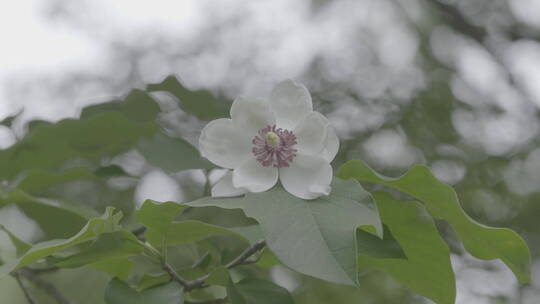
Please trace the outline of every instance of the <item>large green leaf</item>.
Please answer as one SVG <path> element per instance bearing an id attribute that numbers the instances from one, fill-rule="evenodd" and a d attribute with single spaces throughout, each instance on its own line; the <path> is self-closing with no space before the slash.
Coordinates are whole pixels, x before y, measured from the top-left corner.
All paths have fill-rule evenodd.
<path id="1" fill-rule="evenodd" d="M 131 233 L 127 231 L 113 231 L 115 232 L 103 233 L 97 236 L 95 240 L 93 240 L 89 247 L 78 253 L 62 259 L 55 263 L 56 266 L 67 268 L 76 267 L 99 262 L 101 260 L 105 260 L 115 258 L 126 258 L 141 253 L 144 248 L 143 244 Z"/>
<path id="2" fill-rule="evenodd" d="M 227 286 L 227 291 L 229 299 L 232 304 L 294 304 L 294 300 L 290 294 L 286 289 L 266 280 L 248 277 L 235 284 L 230 280 Z"/>
<path id="3" fill-rule="evenodd" d="M 229 272 L 225 267 L 221 266 L 213 270 L 210 274 L 206 282 L 211 285 L 217 285 L 226 287 L 229 300 L 231 304 L 272 304 L 276 303 L 283 304 L 294 304 L 294 301 L 288 290 L 269 281 L 260 279 L 253 277 L 247 277 L 236 283 L 231 278 Z"/>
<path id="4" fill-rule="evenodd" d="M 115 277 L 116 277 L 124 281 L 127 281 L 135 263 L 131 259 L 127 259 L 123 257 L 121 258 L 116 258 L 102 259 L 92 264 L 88 264 L 89 267 L 92 267 L 108 273 Z"/>
<path id="5" fill-rule="evenodd" d="M 40 228 L 44 230 L 50 238 L 57 238 L 68 237 L 80 230 L 89 219 L 98 215 L 94 210 L 81 205 L 59 200 L 56 200 L 32 196 L 20 190 L 15 190 L 7 193 L 0 193 L 0 207 L 10 204 L 15 204 L 28 216 L 37 222 Z M 58 219 L 62 219 L 60 222 Z"/>
<path id="6" fill-rule="evenodd" d="M 179 221 L 172 222 L 166 233 L 161 233 L 150 228 L 145 234 L 148 242 L 156 247 L 161 247 L 163 238 L 166 240 L 166 244 L 170 246 L 177 245 L 184 243 L 200 241 L 209 237 L 219 235 L 230 235 L 242 238 L 242 236 L 226 228 L 219 226 L 208 224 L 200 221 L 191 220 Z"/>
<path id="7" fill-rule="evenodd" d="M 147 87 L 148 91 L 164 91 L 169 93 L 176 97 L 179 101 L 179 105 L 185 112 L 190 113 L 203 120 L 210 120 L 228 116 L 228 110 L 230 106 L 228 102 L 224 100 L 219 100 L 215 97 L 210 92 L 201 90 L 196 91 L 188 90 L 173 76 L 169 76 L 162 82 L 158 84 L 152 84 Z"/>
<path id="8" fill-rule="evenodd" d="M 0 275 L 6 274 L 16 269 L 23 267 L 55 253 L 59 251 L 79 244 L 92 239 L 102 233 L 116 231 L 120 229 L 119 222 L 122 216 L 120 212 L 114 214 L 114 208 L 108 208 L 104 214 L 100 217 L 90 219 L 86 225 L 75 235 L 68 239 L 60 239 L 47 241 L 35 244 L 22 256 L 16 260 L 0 266 Z"/>
<path id="9" fill-rule="evenodd" d="M 144 138 L 137 144 L 137 149 L 145 158 L 149 163 L 166 171 L 170 172 L 174 172 L 191 169 L 201 169 L 214 168 L 215 166 L 207 160 L 202 158 L 198 150 L 185 140 L 178 138 L 173 138 L 159 132 L 150 138 Z"/>
<path id="10" fill-rule="evenodd" d="M 140 208 L 135 212 L 135 216 L 138 221 L 149 229 L 153 229 L 161 233 L 166 233 L 170 226 L 172 222 L 180 212 L 188 206 L 173 202 L 165 202 L 161 203 L 155 202 L 151 200 L 146 200 Z"/>
<path id="11" fill-rule="evenodd" d="M 141 292 L 137 291 L 122 281 L 117 279 L 111 280 L 106 289 L 104 297 L 106 304 L 179 304 L 183 303 L 183 288 L 178 283 L 174 281 L 164 285 L 147 289 Z"/>
<path id="12" fill-rule="evenodd" d="M 94 174 L 99 177 L 103 178 L 116 177 L 122 176 L 123 177 L 130 176 L 121 166 L 115 165 L 108 165 L 99 168 L 94 171 Z"/>
<path id="13" fill-rule="evenodd" d="M 440 236 L 431 216 L 427 213 L 422 204 L 412 201 L 400 201 L 393 199 L 387 192 L 377 192 L 373 194 L 383 222 L 403 249 L 406 259 L 391 257 L 374 257 L 365 253 L 359 255 L 359 266 L 361 271 L 373 269 L 383 270 L 412 290 L 429 298 L 440 304 L 454 304 L 456 291 L 454 274 L 451 265 L 449 248 Z"/>
<path id="14" fill-rule="evenodd" d="M 356 229 L 361 226 L 375 227 L 380 236 L 382 232 L 382 227 L 376 207 L 370 195 L 355 181 L 346 181 L 335 178 L 332 184 L 332 194 L 313 200 L 305 200 L 295 197 L 278 186 L 266 192 L 260 193 L 248 193 L 244 197 L 234 198 L 204 198 L 189 204 L 193 206 L 214 206 L 231 209 L 239 208 L 243 210 L 247 216 L 251 217 L 258 221 L 265 236 L 268 245 L 272 251 L 283 263 L 296 271 L 332 282 L 352 285 L 357 284 L 356 237 Z"/>
<path id="15" fill-rule="evenodd" d="M 134 90 L 122 101 L 116 100 L 112 101 L 89 106 L 84 108 L 81 114 L 81 119 L 84 119 L 93 115 L 100 114 L 98 113 L 113 111 L 118 112 L 125 116 L 130 120 L 142 122 L 154 121 L 160 112 L 160 108 L 153 98 L 145 92 L 140 90 Z"/>
<path id="16" fill-rule="evenodd" d="M 148 200 L 143 203 L 140 209 L 136 211 L 136 216 L 139 221 L 147 227 L 145 234 L 147 241 L 155 247 L 160 247 L 164 244 L 171 245 L 176 245 L 189 242 L 195 242 L 216 235 L 231 235 L 243 238 L 242 235 L 226 228 L 194 220 L 176 221 L 173 220 L 178 213 L 186 207 L 186 206 L 171 202 L 159 203 Z"/>
<path id="17" fill-rule="evenodd" d="M 15 185 L 17 189 L 22 190 L 28 193 L 34 193 L 52 186 L 76 180 L 93 180 L 98 178 L 92 170 L 82 167 L 78 168 L 72 168 L 59 172 L 52 172 L 38 169 L 25 172 L 22 177 L 19 178 L 17 184 Z"/>
<path id="18" fill-rule="evenodd" d="M 402 259 L 406 258 L 405 254 L 403 250 L 399 244 L 395 239 L 391 231 L 390 231 L 385 224 L 384 228 L 383 239 L 381 239 L 363 230 L 359 229 L 356 232 L 358 248 L 358 254 L 364 254 L 372 257 L 381 258 L 391 258 Z"/>
<path id="19" fill-rule="evenodd" d="M 475 257 L 486 260 L 500 259 L 513 271 L 519 282 L 526 283 L 530 281 L 530 252 L 524 240 L 516 233 L 509 229 L 487 227 L 476 222 L 467 215 L 460 206 L 457 195 L 452 187 L 437 180 L 426 166 L 415 166 L 402 176 L 398 178 L 385 177 L 375 172 L 363 162 L 358 160 L 352 160 L 341 166 L 338 171 L 338 176 L 348 179 L 353 178 L 359 181 L 376 183 L 397 189 L 423 202 L 432 216 L 438 219 L 443 219 L 449 222 L 458 235 L 467 250 Z"/>
<path id="20" fill-rule="evenodd" d="M 259 225 L 250 225 L 248 226 L 230 227 L 228 229 L 236 233 L 241 235 L 252 244 L 264 239 L 264 235 Z"/>
<path id="21" fill-rule="evenodd" d="M 20 141 L 6 150 L 0 150 L 0 179 L 10 179 L 27 170 L 34 169 L 51 170 L 74 158 L 82 158 L 92 161 L 98 161 L 105 156 L 111 156 L 128 150 L 143 136 L 148 136 L 156 132 L 159 128 L 152 122 L 135 122 L 118 112 L 111 111 L 97 114 L 79 120 L 67 119 L 54 123 L 42 123 L 30 129 L 29 133 Z"/>

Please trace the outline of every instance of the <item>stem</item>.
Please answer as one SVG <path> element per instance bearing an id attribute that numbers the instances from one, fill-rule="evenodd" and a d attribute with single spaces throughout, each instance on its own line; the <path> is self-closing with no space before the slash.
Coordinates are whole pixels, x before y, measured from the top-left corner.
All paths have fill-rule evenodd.
<path id="1" fill-rule="evenodd" d="M 185 291 L 187 291 L 191 289 L 193 289 L 193 285 L 192 281 L 187 280 L 180 275 L 174 270 L 170 264 L 166 263 L 163 264 L 163 268 L 172 278 L 172 279 L 178 282 L 184 287 Z"/>
<path id="2" fill-rule="evenodd" d="M 61 292 L 52 284 L 42 279 L 32 270 L 28 268 L 22 268 L 14 272 L 16 277 L 20 275 L 32 283 L 37 287 L 42 289 L 50 296 L 55 299 L 58 304 L 72 304 L 69 300 L 63 296 Z M 29 302 L 32 303 L 34 302 Z"/>
<path id="3" fill-rule="evenodd" d="M 171 265 L 164 261 L 163 262 L 163 269 L 170 275 L 172 279 L 178 282 L 183 286 L 185 291 L 189 291 L 195 289 L 208 287 L 205 283 L 209 276 L 209 274 L 205 275 L 193 280 L 187 280 L 180 275 L 173 269 Z M 266 246 L 266 242 L 262 240 L 255 243 L 251 246 L 246 249 L 232 261 L 225 265 L 226 269 L 230 269 L 237 266 L 252 263 L 252 260 L 249 259 L 250 257 L 262 249 Z M 208 302 L 211 303 L 222 303 L 220 302 Z"/>
<path id="4" fill-rule="evenodd" d="M 16 280 L 18 284 L 23 292 L 29 304 L 36 304 L 36 303 L 31 296 L 28 290 L 24 285 L 20 277 L 19 273 L 15 273 L 17 272 L 13 273 L 12 274 L 12 275 Z"/>
<path id="5" fill-rule="evenodd" d="M 50 267 L 44 268 L 35 268 L 29 269 L 35 274 L 39 274 L 37 275 L 43 274 L 55 272 L 59 270 L 61 268 L 54 266 Z"/>
<path id="6" fill-rule="evenodd" d="M 138 239 L 144 240 L 144 234 L 146 230 L 146 227 L 142 226 L 142 227 L 137 228 L 131 231 Z"/>
<path id="7" fill-rule="evenodd" d="M 211 186 L 212 186 L 210 182 L 210 176 L 209 178 L 210 172 L 212 170 L 207 169 L 203 169 L 203 173 L 205 176 L 205 180 L 203 196 L 210 196 L 211 194 Z"/>
<path id="8" fill-rule="evenodd" d="M 233 260 L 225 266 L 228 270 L 239 265 L 244 264 L 248 259 L 250 257 L 262 249 L 266 246 L 266 241 L 262 240 L 255 243 L 250 247 L 249 247 Z"/>

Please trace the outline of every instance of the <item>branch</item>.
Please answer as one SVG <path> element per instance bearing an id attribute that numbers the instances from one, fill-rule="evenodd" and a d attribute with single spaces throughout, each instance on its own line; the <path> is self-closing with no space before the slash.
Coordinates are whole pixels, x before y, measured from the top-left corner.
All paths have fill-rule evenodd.
<path id="1" fill-rule="evenodd" d="M 16 272 L 12 273 L 12 275 L 16 280 L 18 284 L 23 292 L 29 304 L 36 304 L 36 303 L 31 296 L 28 290 L 20 278 L 20 274 Z"/>
<path id="2" fill-rule="evenodd" d="M 203 194 L 205 196 L 210 196 L 211 194 L 211 190 L 212 186 L 211 184 L 209 175 L 211 170 L 209 169 L 203 169 L 203 172 L 205 176 L 205 180 Z"/>
<path id="3" fill-rule="evenodd" d="M 209 278 L 209 273 L 203 276 L 193 280 L 187 280 L 180 275 L 173 269 L 171 265 L 165 262 L 163 265 L 163 269 L 170 275 L 172 279 L 178 282 L 183 286 L 185 291 L 189 291 L 195 289 L 208 287 L 205 282 Z M 266 242 L 262 240 L 255 243 L 249 247 L 245 250 L 233 260 L 224 266 L 228 269 L 241 265 L 249 264 L 253 262 L 253 261 L 249 259 L 250 257 L 262 249 L 266 246 Z M 214 303 L 213 301 L 208 303 Z"/>
<path id="4" fill-rule="evenodd" d="M 22 268 L 12 273 L 15 276 L 20 276 L 24 278 L 32 283 L 37 287 L 42 289 L 49 295 L 56 300 L 57 304 L 72 304 L 68 299 L 64 297 L 56 287 L 50 283 L 42 279 L 32 270 L 28 268 Z"/>
<path id="5" fill-rule="evenodd" d="M 29 269 L 35 274 L 39 275 L 42 274 L 50 273 L 58 271 L 61 268 L 54 266 L 50 267 L 44 268 L 27 268 Z"/>
<path id="6" fill-rule="evenodd" d="M 133 234 L 139 239 L 144 239 L 144 234 L 146 230 L 146 227 L 142 226 L 144 227 L 140 227 L 133 230 L 130 232 Z"/>
<path id="7" fill-rule="evenodd" d="M 250 247 L 243 251 L 242 253 L 229 263 L 226 266 L 227 269 L 230 269 L 239 265 L 244 264 L 248 259 L 250 257 L 254 254 L 261 250 L 266 246 L 266 241 L 262 240 L 255 243 Z"/>
<path id="8" fill-rule="evenodd" d="M 187 280 L 180 275 L 174 270 L 170 264 L 166 263 L 163 265 L 163 269 L 170 275 L 172 279 L 178 282 L 183 286 L 185 291 L 188 291 L 193 289 L 200 288 L 204 285 L 204 280 L 206 280 L 208 276 L 209 275 L 206 275 L 198 279 L 192 280 Z"/>

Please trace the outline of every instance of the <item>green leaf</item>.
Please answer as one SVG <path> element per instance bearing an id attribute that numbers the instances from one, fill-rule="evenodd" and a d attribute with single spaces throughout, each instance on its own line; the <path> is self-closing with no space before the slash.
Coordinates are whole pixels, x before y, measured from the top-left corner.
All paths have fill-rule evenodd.
<path id="1" fill-rule="evenodd" d="M 141 279 L 138 283 L 137 290 L 140 291 L 145 290 L 149 288 L 164 284 L 165 284 L 171 281 L 170 275 L 166 273 L 156 274 L 149 274 L 147 273 L 143 275 Z"/>
<path id="2" fill-rule="evenodd" d="M 332 184 L 332 194 L 313 200 L 302 200 L 288 193 L 280 187 L 275 187 L 267 192 L 259 193 L 248 193 L 244 197 L 234 198 L 204 198 L 189 204 L 193 206 L 214 206 L 230 209 L 241 208 L 247 216 L 257 220 L 266 238 L 267 244 L 280 261 L 289 267 L 299 272 L 332 282 L 352 285 L 357 284 L 356 237 L 356 229 L 361 226 L 373 226 L 380 236 L 382 232 L 382 227 L 376 207 L 369 193 L 363 190 L 357 181 L 346 181 L 335 178 Z"/>
<path id="3" fill-rule="evenodd" d="M 135 216 L 138 222 L 139 222 L 148 228 L 153 229 L 161 233 L 166 233 L 170 226 L 172 222 L 181 211 L 188 206 L 173 202 L 165 202 L 161 203 L 155 202 L 151 200 L 146 200 L 140 208 L 135 212 Z"/>
<path id="4" fill-rule="evenodd" d="M 113 111 L 96 114 L 80 120 L 68 119 L 62 120 L 56 123 L 41 123 L 30 129 L 29 133 L 21 140 L 6 150 L 0 150 L 0 179 L 10 179 L 25 171 L 34 169 L 49 170 L 57 168 L 69 160 L 76 158 L 83 158 L 97 163 L 102 158 L 106 156 L 112 156 L 130 149 L 141 137 L 150 135 L 158 131 L 158 127 L 152 122 L 137 122 L 130 120 L 124 115 L 118 112 Z"/>
<path id="5" fill-rule="evenodd" d="M 130 119 L 136 121 L 154 121 L 157 117 L 161 110 L 159 106 L 156 102 L 147 92 L 139 90 L 133 90 L 124 100 L 124 101 L 121 105 L 120 111 L 126 116 Z"/>
<path id="6" fill-rule="evenodd" d="M 251 277 L 247 277 L 236 283 L 231 279 L 229 272 L 225 267 L 221 266 L 213 270 L 206 281 L 208 284 L 213 285 L 223 286 L 227 288 L 228 298 L 232 304 L 272 304 L 276 303 L 283 304 L 294 304 L 294 301 L 287 289 L 281 287 L 269 281 Z"/>
<path id="7" fill-rule="evenodd" d="M 198 150 L 185 140 L 177 138 L 173 138 L 161 133 L 156 133 L 153 137 L 141 139 L 137 146 L 137 150 L 142 154 L 149 163 L 168 172 L 174 172 L 191 169 L 204 169 L 215 168 L 215 166 L 207 160 L 202 158 Z"/>
<path id="8" fill-rule="evenodd" d="M 212 256 L 210 251 L 205 251 L 205 253 L 200 256 L 193 264 L 193 265 L 190 267 L 194 269 L 198 268 L 205 269 L 209 266 L 212 261 Z"/>
<path id="9" fill-rule="evenodd" d="M 60 239 L 47 241 L 35 244 L 22 256 L 16 260 L 4 265 L 0 266 L 0 275 L 6 274 L 16 269 L 23 267 L 55 253 L 61 250 L 77 245 L 94 238 L 101 233 L 117 231 L 121 228 L 118 224 L 122 216 L 121 212 L 114 214 L 114 208 L 108 208 L 105 213 L 101 217 L 90 219 L 86 225 L 75 235 L 68 239 Z"/>
<path id="10" fill-rule="evenodd" d="M 16 185 L 17 189 L 25 191 L 29 193 L 34 193 L 41 190 L 49 188 L 49 187 L 64 183 L 77 180 L 94 180 L 98 178 L 91 169 L 80 167 L 78 168 L 72 168 L 57 173 L 38 169 L 29 171 L 26 172 Z"/>
<path id="11" fill-rule="evenodd" d="M 202 120 L 210 120 L 225 117 L 229 115 L 228 110 L 230 108 L 230 104 L 224 100 L 218 100 L 214 95 L 207 91 L 200 90 L 194 91 L 187 89 L 173 76 L 169 76 L 162 82 L 158 84 L 152 84 L 147 87 L 148 91 L 164 91 L 169 93 L 176 97 L 179 101 L 179 105 L 184 111 L 192 114 Z"/>
<path id="12" fill-rule="evenodd" d="M 268 248 L 264 248 L 259 257 L 259 258 L 256 263 L 257 266 L 265 268 L 270 268 L 274 266 L 279 265 L 281 264 L 279 260 L 275 255 L 275 254 L 271 252 Z"/>
<path id="13" fill-rule="evenodd" d="M 178 245 L 183 243 L 194 242 L 213 236 L 220 235 L 231 235 L 243 238 L 243 236 L 233 231 L 226 228 L 194 220 L 177 221 L 173 221 L 177 214 L 183 210 L 186 206 L 181 205 L 177 203 L 170 202 L 158 203 L 147 199 L 136 213 L 137 219 L 148 228 L 145 232 L 146 240 L 155 247 L 161 247 L 165 243 L 168 245 Z"/>
<path id="14" fill-rule="evenodd" d="M 217 285 L 226 287 L 231 279 L 227 268 L 223 266 L 220 266 L 216 268 L 210 273 L 206 282 L 211 285 Z"/>
<path id="15" fill-rule="evenodd" d="M 273 304 L 277 303 L 282 304 L 294 304 L 294 300 L 290 294 L 286 289 L 275 284 L 269 281 L 255 278 L 246 278 L 237 283 L 233 283 L 232 279 L 227 286 L 227 290 L 228 296 L 232 304 Z"/>
<path id="16" fill-rule="evenodd" d="M 15 235 L 10 231 L 0 224 L 0 230 L 4 231 L 8 236 L 10 240 L 15 247 L 17 256 L 19 256 L 23 254 L 28 251 L 31 247 L 31 245 L 21 240 Z"/>
<path id="17" fill-rule="evenodd" d="M 406 259 L 389 257 L 377 257 L 366 255 L 373 252 L 364 252 L 358 257 L 360 271 L 375 269 L 383 270 L 412 290 L 427 297 L 440 304 L 454 304 L 456 291 L 454 274 L 451 265 L 449 248 L 440 236 L 431 216 L 427 213 L 423 205 L 414 201 L 399 201 L 392 198 L 387 192 L 372 193 L 377 203 L 382 220 L 406 254 Z"/>
<path id="18" fill-rule="evenodd" d="M 116 277 L 124 281 L 127 281 L 132 269 L 133 269 L 134 263 L 132 260 L 124 258 L 111 258 L 107 259 L 102 259 L 97 262 L 87 265 L 89 266 L 106 272 L 110 274 L 114 277 Z"/>
<path id="19" fill-rule="evenodd" d="M 134 121 L 145 122 L 154 121 L 160 112 L 160 108 L 153 98 L 145 92 L 140 90 L 134 90 L 122 101 L 116 100 L 112 101 L 89 106 L 84 108 L 81 114 L 81 119 L 83 119 L 100 113 L 113 111 L 118 112 L 125 116 L 129 119 Z"/>
<path id="20" fill-rule="evenodd" d="M 116 231 L 112 232 L 99 234 L 96 239 L 92 241 L 91 245 L 81 252 L 62 259 L 54 264 L 57 266 L 67 268 L 79 267 L 88 264 L 95 263 L 103 259 L 120 258 L 126 258 L 140 253 L 143 251 L 144 247 L 134 235 L 127 231 Z"/>
<path id="21" fill-rule="evenodd" d="M 147 289 L 141 292 L 137 291 L 122 281 L 117 279 L 112 279 L 106 288 L 104 298 L 106 304 L 179 304 L 183 303 L 183 288 L 175 281 L 156 287 Z"/>
<path id="22" fill-rule="evenodd" d="M 20 190 L 15 190 L 4 194 L 0 193 L 0 207 L 13 203 L 17 205 L 25 214 L 37 222 L 41 229 L 45 231 L 50 238 L 58 238 L 67 237 L 74 234 L 83 227 L 87 220 L 97 215 L 95 211 L 82 205 L 74 204 L 69 202 L 36 197 L 30 195 Z M 62 219 L 60 222 L 58 219 Z"/>
<path id="23" fill-rule="evenodd" d="M 530 252 L 524 240 L 516 233 L 509 229 L 487 227 L 476 222 L 468 216 L 460 206 L 457 195 L 452 187 L 439 181 L 426 166 L 415 166 L 402 176 L 398 178 L 385 177 L 375 172 L 363 162 L 358 160 L 352 160 L 341 166 L 338 171 L 338 176 L 345 178 L 353 178 L 359 181 L 376 183 L 397 189 L 423 202 L 432 216 L 438 219 L 444 219 L 452 226 L 468 251 L 477 258 L 486 260 L 501 259 L 513 272 L 520 283 L 530 282 Z"/>
<path id="24" fill-rule="evenodd" d="M 104 178 L 122 176 L 128 176 L 130 175 L 126 172 L 125 172 L 123 168 L 117 165 L 111 165 L 107 166 L 101 167 L 94 171 L 94 175 Z"/>
<path id="25" fill-rule="evenodd" d="M 155 247 L 161 247 L 163 238 L 166 238 L 166 244 L 170 246 L 177 245 L 190 242 L 194 242 L 202 240 L 212 236 L 223 235 L 229 235 L 243 238 L 242 236 L 226 228 L 194 220 L 188 220 L 184 221 L 178 221 L 172 222 L 166 233 L 162 233 L 153 229 L 148 229 L 145 234 L 147 241 Z"/>
<path id="26" fill-rule="evenodd" d="M 387 258 L 404 259 L 406 258 L 405 254 L 403 250 L 399 244 L 395 239 L 390 230 L 389 231 L 385 224 L 383 234 L 384 238 L 382 240 L 379 238 L 367 232 L 360 229 L 356 231 L 358 247 L 358 254 L 363 254 L 368 255 L 372 257 L 379 258 Z M 384 218 L 383 221 L 384 224 Z"/>
<path id="27" fill-rule="evenodd" d="M 236 233 L 241 235 L 252 244 L 264 239 L 264 235 L 259 225 L 251 225 L 247 226 L 233 227 L 227 228 L 230 230 Z"/>

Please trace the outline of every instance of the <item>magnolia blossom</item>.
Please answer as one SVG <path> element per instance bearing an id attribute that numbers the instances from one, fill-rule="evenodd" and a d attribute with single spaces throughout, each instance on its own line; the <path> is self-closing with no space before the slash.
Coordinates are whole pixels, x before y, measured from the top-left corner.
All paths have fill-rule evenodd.
<path id="1" fill-rule="evenodd" d="M 312 101 L 309 92 L 303 85 L 288 80 L 278 84 L 273 90 L 269 99 L 263 99 L 239 97 L 233 102 L 230 112 L 231 119 L 224 118 L 212 121 L 203 129 L 199 141 L 201 154 L 215 164 L 224 168 L 230 169 L 224 177 L 212 187 L 212 197 L 224 197 L 241 195 L 247 192 L 263 192 L 273 187 L 279 179 L 285 190 L 301 199 L 312 199 L 329 194 L 333 171 L 330 164 L 339 149 L 339 142 L 335 132 L 325 117 L 312 109 Z"/>

